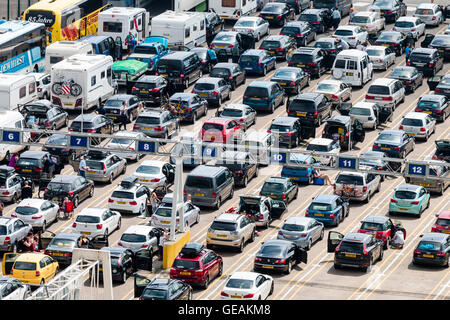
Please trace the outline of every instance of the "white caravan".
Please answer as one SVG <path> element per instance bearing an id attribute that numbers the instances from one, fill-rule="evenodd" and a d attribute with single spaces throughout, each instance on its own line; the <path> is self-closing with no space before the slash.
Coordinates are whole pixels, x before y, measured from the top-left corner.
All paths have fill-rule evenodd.
<path id="1" fill-rule="evenodd" d="M 36 81 L 34 76 L 29 74 L 25 75 L 10 73 L 12 74 L 0 74 L 0 110 L 14 110 L 18 109 L 19 105 L 23 105 L 27 103 L 31 102 L 37 99 L 37 94 Z"/>
<path id="2" fill-rule="evenodd" d="M 209 9 L 215 11 L 222 19 L 236 20 L 245 15 L 249 15 L 257 11 L 257 0 L 208 0 Z"/>
<path id="3" fill-rule="evenodd" d="M 93 54 L 94 52 L 92 45 L 90 42 L 84 40 L 82 41 L 59 41 L 51 44 L 46 48 L 45 63 L 46 72 L 50 73 L 52 66 L 57 63 L 75 54 Z"/>

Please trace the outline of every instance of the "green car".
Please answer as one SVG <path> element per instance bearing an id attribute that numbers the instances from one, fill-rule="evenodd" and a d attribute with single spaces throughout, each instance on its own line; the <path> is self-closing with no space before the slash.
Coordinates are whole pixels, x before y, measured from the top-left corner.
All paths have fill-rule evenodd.
<path id="1" fill-rule="evenodd" d="M 282 177 L 269 177 L 265 182 L 261 189 L 259 195 L 266 196 L 276 200 L 282 201 L 286 204 L 297 198 L 298 190 L 298 185 L 294 183 L 291 179 Z"/>
<path id="2" fill-rule="evenodd" d="M 430 194 L 425 187 L 409 184 L 403 184 L 394 189 L 394 194 L 390 201 L 389 208 L 389 214 L 398 213 L 406 213 L 415 214 L 420 217 L 422 213 L 425 209 L 429 207 L 430 198 Z"/>

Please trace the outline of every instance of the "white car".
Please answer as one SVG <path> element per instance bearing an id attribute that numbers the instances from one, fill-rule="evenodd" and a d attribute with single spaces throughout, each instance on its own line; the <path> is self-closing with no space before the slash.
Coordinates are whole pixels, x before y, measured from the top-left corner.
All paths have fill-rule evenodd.
<path id="1" fill-rule="evenodd" d="M 370 34 L 374 34 L 384 29 L 385 27 L 385 19 L 381 16 L 379 12 L 371 11 L 363 11 L 361 12 L 357 12 L 349 23 L 351 25 L 359 26 L 364 29 Z"/>
<path id="2" fill-rule="evenodd" d="M 28 297 L 30 293 L 28 285 L 22 282 L 17 279 L 6 276 L 0 276 L 0 301 L 9 300 L 24 300 Z"/>
<path id="3" fill-rule="evenodd" d="M 116 137 L 112 138 L 110 142 L 106 146 L 107 148 L 132 151 L 137 150 L 137 143 L 136 139 L 145 139 L 146 135 L 141 132 L 131 131 L 120 131 L 114 134 Z M 137 161 L 144 155 L 130 152 L 112 151 L 110 152 L 114 154 L 121 158 Z"/>
<path id="4" fill-rule="evenodd" d="M 152 214 L 151 221 L 151 225 L 162 228 L 169 228 L 171 223 L 172 215 L 172 205 L 165 203 L 159 206 L 156 211 Z M 185 202 L 184 205 L 184 225 L 190 227 L 195 224 L 199 223 L 200 219 L 200 209 L 196 206 L 192 205 L 191 203 Z M 177 214 L 176 219 L 176 225 L 177 229 L 180 228 L 180 223 L 179 214 Z"/>
<path id="5" fill-rule="evenodd" d="M 435 132 L 436 126 L 436 120 L 430 117 L 430 115 L 425 113 L 419 112 L 410 112 L 404 116 L 400 124 L 399 129 L 405 131 L 407 134 L 416 138 L 420 138 L 424 139 L 428 141 L 429 136 Z"/>
<path id="6" fill-rule="evenodd" d="M 377 103 L 360 101 L 353 105 L 349 112 L 349 116 L 354 119 L 356 119 L 362 124 L 363 128 L 372 128 L 374 131 L 378 125 L 377 114 L 375 110 Z"/>
<path id="7" fill-rule="evenodd" d="M 14 213 L 11 214 L 12 217 L 16 217 L 20 219 L 25 223 L 30 225 L 35 228 L 41 228 L 44 232 L 49 224 L 58 221 L 58 216 L 59 206 L 48 200 L 40 199 L 35 199 L 30 198 L 22 200 L 15 209 Z"/>
<path id="8" fill-rule="evenodd" d="M 365 99 L 366 102 L 375 102 L 379 104 L 388 106 L 395 109 L 398 104 L 404 101 L 405 97 L 405 90 L 404 86 L 401 81 L 396 79 L 383 78 L 379 78 L 374 80 L 368 89 Z"/>
<path id="9" fill-rule="evenodd" d="M 94 238 L 95 236 L 102 235 L 107 236 L 111 234 L 115 229 L 119 230 L 121 226 L 121 216 L 119 212 L 115 211 L 105 208 L 85 208 L 77 215 L 75 221 L 72 226 L 73 232 L 84 234 L 89 238 Z"/>
<path id="10" fill-rule="evenodd" d="M 109 209 L 117 211 L 121 213 L 132 214 L 136 215 L 137 214 L 142 215 L 146 210 L 146 202 L 150 195 L 150 190 L 144 185 L 139 184 L 135 183 L 130 183 L 128 184 L 124 181 L 131 178 L 126 178 L 112 193 L 108 200 L 108 207 Z"/>
<path id="11" fill-rule="evenodd" d="M 350 45 L 348 46 L 355 48 L 359 40 L 362 44 L 368 41 L 368 33 L 367 31 L 362 29 L 361 27 L 357 26 L 345 25 L 347 26 L 339 26 L 334 33 L 333 37 L 341 39 L 345 41 Z"/>
<path id="12" fill-rule="evenodd" d="M 152 226 L 142 225 L 133 225 L 128 227 L 126 231 L 122 234 L 120 239 L 118 245 L 123 247 L 129 249 L 135 253 L 142 249 L 151 250 L 151 252 L 157 252 L 158 248 L 158 240 L 161 235 L 157 228 Z"/>
<path id="13" fill-rule="evenodd" d="M 339 142 L 331 139 L 325 138 L 315 138 L 309 142 L 306 148 L 306 150 L 310 151 L 325 152 L 331 153 L 337 156 L 340 152 L 340 147 Z M 333 166 L 335 157 L 330 156 L 326 155 L 312 154 L 313 158 L 321 163 L 321 164 Z"/>
<path id="14" fill-rule="evenodd" d="M 228 279 L 220 294 L 221 299 L 228 300 L 265 300 L 273 293 L 274 287 L 274 282 L 271 276 L 254 272 L 234 272 Z"/>
<path id="15" fill-rule="evenodd" d="M 247 35 L 252 34 L 256 41 L 259 41 L 263 35 L 267 35 L 270 33 L 269 28 L 269 22 L 259 17 L 247 16 L 243 16 L 237 20 L 232 29 L 232 31 Z"/>
<path id="16" fill-rule="evenodd" d="M 443 21 L 443 14 L 442 10 L 438 4 L 430 3 L 421 3 L 416 9 L 413 15 L 415 17 L 417 17 L 424 21 L 426 25 L 431 25 L 436 26 L 440 25 Z"/>
<path id="17" fill-rule="evenodd" d="M 145 185 L 153 190 L 157 187 L 162 186 L 167 186 L 173 183 L 174 180 L 175 170 L 174 166 L 167 162 L 156 160 L 146 160 L 138 167 L 133 175 L 138 178 L 140 183 Z"/>
<path id="18" fill-rule="evenodd" d="M 51 94 L 51 75 L 47 73 L 31 73 L 29 74 L 34 76 L 36 80 L 36 85 L 37 95 L 39 99 L 43 99 L 50 100 Z"/>
<path id="19" fill-rule="evenodd" d="M 395 53 L 390 47 L 380 46 L 370 46 L 368 47 L 367 47 L 366 51 L 369 56 L 369 58 L 373 65 L 373 69 L 379 69 L 386 70 L 386 72 L 388 68 L 395 63 L 395 57 L 396 57 Z"/>
<path id="20" fill-rule="evenodd" d="M 396 21 L 392 30 L 395 31 L 401 32 L 405 34 L 411 34 L 416 41 L 423 35 L 425 34 L 425 28 L 426 26 L 424 22 L 419 18 L 418 17 L 404 16 L 405 17 L 401 17 Z"/>
<path id="21" fill-rule="evenodd" d="M 351 100 L 352 87 L 344 82 L 337 80 L 330 79 L 328 80 L 323 80 L 319 82 L 317 88 L 313 91 L 316 93 L 321 93 L 325 95 L 332 103 L 338 105 L 344 101 Z"/>

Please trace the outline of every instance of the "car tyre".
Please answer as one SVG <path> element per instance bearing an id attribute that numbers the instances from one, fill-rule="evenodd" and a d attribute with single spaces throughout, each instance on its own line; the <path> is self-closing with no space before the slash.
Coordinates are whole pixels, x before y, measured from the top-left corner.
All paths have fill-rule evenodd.
<path id="1" fill-rule="evenodd" d="M 203 283 L 203 288 L 206 289 L 208 288 L 209 284 L 209 275 L 207 275 L 204 282 Z"/>
<path id="2" fill-rule="evenodd" d="M 119 219 L 118 222 L 116 230 L 120 230 L 121 226 L 121 219 Z"/>
<path id="3" fill-rule="evenodd" d="M 371 195 L 370 190 L 369 190 L 366 198 L 364 202 L 367 203 L 369 203 L 371 198 Z"/>
<path id="4" fill-rule="evenodd" d="M 94 189 L 92 186 L 89 193 L 89 197 L 92 198 L 94 195 Z"/>
<path id="5" fill-rule="evenodd" d="M 334 266 L 335 269 L 341 269 L 341 265 L 335 263 Z"/>
<path id="6" fill-rule="evenodd" d="M 219 200 L 218 198 L 217 203 L 215 207 L 216 210 L 219 210 L 221 206 L 221 200 L 219 196 Z"/>
<path id="7" fill-rule="evenodd" d="M 381 249 L 380 254 L 378 258 L 378 261 L 382 261 L 383 259 L 384 250 L 382 250 Z"/>
<path id="8" fill-rule="evenodd" d="M 42 225 L 42 233 L 46 231 L 47 225 L 46 221 L 44 220 L 43 224 Z"/>
<path id="9" fill-rule="evenodd" d="M 389 248 L 390 242 L 390 237 L 387 237 L 385 242 L 383 246 L 383 249 L 386 250 Z"/>
<path id="10" fill-rule="evenodd" d="M 243 252 L 244 248 L 244 239 L 242 239 L 238 248 L 238 252 L 241 253 Z"/>
<path id="11" fill-rule="evenodd" d="M 288 268 L 285 272 L 286 274 L 290 274 L 292 270 L 292 261 L 289 261 L 288 264 Z"/>
<path id="12" fill-rule="evenodd" d="M 223 262 L 221 262 L 219 266 L 219 271 L 217 277 L 220 277 L 223 273 Z"/>
<path id="13" fill-rule="evenodd" d="M 324 237 L 324 228 L 322 228 L 319 239 L 319 241 L 323 239 Z"/>
<path id="14" fill-rule="evenodd" d="M 74 202 L 74 208 L 77 208 L 79 204 L 79 199 L 77 195 L 74 199 L 73 204 Z"/>
<path id="15" fill-rule="evenodd" d="M 195 124 L 196 120 L 197 120 L 197 116 L 195 112 L 193 114 L 191 123 L 194 124 Z"/>
<path id="16" fill-rule="evenodd" d="M 127 277 L 126 271 L 124 270 L 121 275 L 121 283 L 126 283 Z"/>
<path id="17" fill-rule="evenodd" d="M 312 246 L 312 240 L 310 237 L 310 241 L 309 239 L 308 244 L 306 248 L 307 251 L 311 250 Z"/>
<path id="18" fill-rule="evenodd" d="M 244 188 L 247 187 L 248 183 L 248 176 L 246 175 L 244 179 L 243 185 L 242 185 Z"/>

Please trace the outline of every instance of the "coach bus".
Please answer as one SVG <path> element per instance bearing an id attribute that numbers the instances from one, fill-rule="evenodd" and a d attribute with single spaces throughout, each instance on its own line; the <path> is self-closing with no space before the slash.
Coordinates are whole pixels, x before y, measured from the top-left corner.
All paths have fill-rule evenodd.
<path id="1" fill-rule="evenodd" d="M 17 20 L 6 22 L 0 25 L 0 73 L 15 73 L 42 72 L 45 67 L 45 54 L 47 41 L 45 37 L 50 36 L 43 23 L 36 23 Z"/>
<path id="2" fill-rule="evenodd" d="M 44 23 L 46 28 L 52 35 L 52 42 L 64 40 L 74 41 L 86 35 L 97 34 L 98 24 L 98 13 L 111 6 L 107 0 L 42 0 L 30 6 L 24 13 L 23 18 L 26 21 Z"/>

